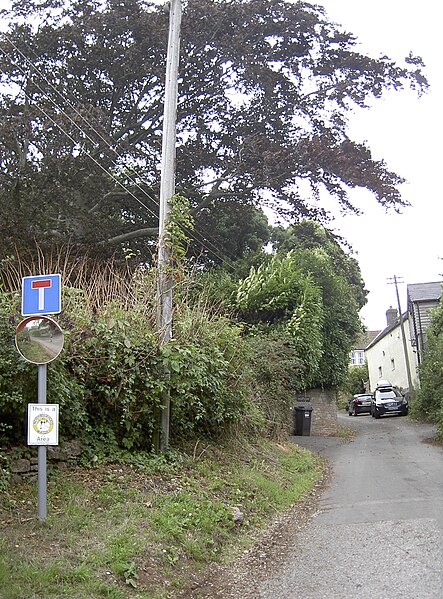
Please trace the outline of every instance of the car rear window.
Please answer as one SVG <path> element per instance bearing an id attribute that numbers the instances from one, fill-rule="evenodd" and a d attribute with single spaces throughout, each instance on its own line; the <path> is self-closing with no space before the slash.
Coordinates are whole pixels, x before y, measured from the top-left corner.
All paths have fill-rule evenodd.
<path id="1" fill-rule="evenodd" d="M 394 391 L 396 390 L 389 389 L 383 390 L 385 389 L 380 389 L 379 391 L 383 399 L 384 398 L 394 398 L 402 396 L 399 394 L 401 393 Z"/>

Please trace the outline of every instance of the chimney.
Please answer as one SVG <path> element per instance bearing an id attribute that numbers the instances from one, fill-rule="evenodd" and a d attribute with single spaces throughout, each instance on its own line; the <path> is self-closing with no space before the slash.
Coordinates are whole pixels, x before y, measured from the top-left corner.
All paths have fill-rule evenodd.
<path id="1" fill-rule="evenodd" d="M 398 313 L 397 309 L 390 306 L 388 310 L 386 311 L 387 325 L 389 326 L 395 324 L 398 318 Z"/>

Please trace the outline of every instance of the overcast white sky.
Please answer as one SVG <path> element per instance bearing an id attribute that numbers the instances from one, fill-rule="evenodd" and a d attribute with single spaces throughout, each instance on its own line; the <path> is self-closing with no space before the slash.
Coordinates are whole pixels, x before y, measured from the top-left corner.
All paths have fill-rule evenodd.
<path id="1" fill-rule="evenodd" d="M 368 303 L 361 312 L 362 319 L 370 330 L 383 329 L 386 325 L 385 312 L 390 305 L 397 306 L 394 286 L 387 280 L 397 274 L 404 282 L 399 288 L 402 311 L 406 310 L 406 284 L 443 280 L 443 253 L 442 230 L 443 216 L 441 174 L 441 145 L 443 141 L 443 123 L 442 118 L 443 96 L 441 25 L 441 0 L 423 0 L 419 3 L 414 0 L 318 0 L 317 4 L 324 6 L 331 20 L 339 23 L 358 37 L 362 50 L 377 56 L 383 53 L 399 61 L 412 50 L 414 54 L 421 56 L 427 66 L 426 73 L 431 86 L 430 91 L 419 99 L 410 91 L 391 93 L 382 100 L 375 102 L 370 110 L 360 111 L 351 117 L 353 137 L 358 141 L 368 141 L 375 159 L 385 158 L 389 168 L 409 180 L 402 188 L 403 197 L 413 206 L 404 209 L 403 214 L 387 214 L 367 192 L 356 192 L 352 197 L 359 198 L 359 206 L 364 208 L 366 215 L 339 217 L 335 224 L 337 229 L 354 247 L 369 294 Z"/>
<path id="2" fill-rule="evenodd" d="M 335 230 L 346 238 L 353 246 L 369 293 L 368 303 L 361 312 L 362 320 L 370 330 L 383 329 L 386 324 L 385 312 L 391 304 L 396 307 L 395 287 L 387 280 L 395 275 L 405 282 L 399 286 L 402 311 L 406 309 L 406 284 L 443 280 L 443 246 L 441 235 L 443 217 L 441 175 L 441 145 L 443 141 L 443 123 L 441 115 L 443 98 L 441 27 L 440 0 L 355 0 L 312 0 L 326 8 L 329 17 L 357 36 L 362 50 L 376 56 L 386 54 L 399 61 L 411 51 L 423 58 L 427 66 L 426 73 L 431 85 L 430 91 L 420 99 L 411 91 L 392 93 L 375 103 L 371 109 L 352 114 L 351 129 L 355 141 L 367 141 L 376 159 L 385 159 L 389 168 L 409 180 L 402 188 L 403 197 L 412 205 L 401 214 L 387 214 L 366 191 L 352 191 L 352 197 L 365 212 L 364 216 L 339 216 L 335 223 Z M 0 0 L 0 8 L 10 3 Z"/>

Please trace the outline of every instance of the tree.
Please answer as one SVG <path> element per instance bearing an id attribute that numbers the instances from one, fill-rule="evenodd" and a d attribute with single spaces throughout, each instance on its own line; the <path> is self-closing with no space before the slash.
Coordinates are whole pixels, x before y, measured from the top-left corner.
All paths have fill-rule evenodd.
<path id="1" fill-rule="evenodd" d="M 211 204 L 199 211 L 196 221 L 196 228 L 199 233 L 191 247 L 192 252 L 198 259 L 218 266 L 223 265 L 229 268 L 232 261 L 236 261 L 242 258 L 247 258 L 261 252 L 263 247 L 270 241 L 271 230 L 266 217 L 262 210 L 251 205 L 232 200 L 220 200 L 211 202 Z"/>
<path id="2" fill-rule="evenodd" d="M 1 237 L 4 252 L 20 240 L 26 247 L 32 238 L 51 245 L 62 238 L 105 257 L 117 247 L 130 247 L 145 260 L 147 244 L 156 233 L 166 41 L 168 18 L 163 9 L 147 0 L 70 0 L 15 0 L 11 10 L 1 12 L 10 29 L 0 36 L 1 63 L 0 144 L 2 220 Z M 380 97 L 385 89 L 412 87 L 420 92 L 428 86 L 421 72 L 422 60 L 410 55 L 401 66 L 384 56 L 376 59 L 358 53 L 355 38 L 328 21 L 322 7 L 286 0 L 187 0 L 183 19 L 177 154 L 177 191 L 190 200 L 195 218 L 221 201 L 260 206 L 267 202 L 291 217 L 326 218 L 323 209 L 308 199 L 322 188 L 335 196 L 344 209 L 354 210 L 347 195 L 348 187 L 365 186 L 384 207 L 398 209 L 404 204 L 397 186 L 404 180 L 389 170 L 383 161 L 373 161 L 369 148 L 348 138 L 346 114 L 355 106 L 365 106 L 371 97 Z M 307 181 L 312 190 L 303 196 Z"/>
<path id="3" fill-rule="evenodd" d="M 322 332 L 325 316 L 320 289 L 310 274 L 298 262 L 298 256 L 294 250 L 284 255 L 274 254 L 269 261 L 263 263 L 257 268 L 252 268 L 248 276 L 238 283 L 236 301 L 240 319 L 258 327 L 261 336 L 266 336 L 269 331 L 278 331 L 289 346 L 294 355 L 303 366 L 297 373 L 299 382 L 303 382 L 305 387 L 314 386 L 319 379 L 320 365 L 322 359 L 324 341 Z"/>
<path id="4" fill-rule="evenodd" d="M 298 342 L 299 356 L 307 357 L 312 369 L 307 379 L 310 384 L 332 387 L 340 385 L 348 377 L 349 351 L 361 329 L 358 313 L 366 301 L 366 293 L 358 263 L 341 248 L 338 238 L 325 228 L 313 221 L 304 221 L 286 229 L 275 228 L 272 233 L 275 253 L 272 258 L 257 269 L 252 269 L 250 274 L 239 286 L 237 297 L 238 305 L 245 313 L 247 319 L 270 324 L 284 322 L 289 333 L 293 333 Z M 313 285 L 316 295 L 309 290 Z"/>
<path id="5" fill-rule="evenodd" d="M 361 325 L 358 313 L 359 308 L 355 298 L 354 290 L 340 271 L 335 266 L 332 259 L 322 247 L 312 249 L 304 249 L 296 251 L 298 267 L 309 274 L 321 291 L 322 303 L 324 316 L 322 322 L 322 354 L 319 366 L 317 383 L 329 387 L 337 387 L 347 376 L 351 346 L 361 331 Z"/>
<path id="6" fill-rule="evenodd" d="M 316 222 L 306 220 L 295 224 L 286 229 L 278 228 L 273 229 L 272 237 L 275 248 L 282 252 L 286 252 L 292 249 L 310 249 L 321 248 L 330 258 L 334 272 L 344 278 L 349 285 L 359 310 L 367 303 L 366 297 L 368 293 L 365 286 L 357 260 L 348 252 L 343 249 L 344 240 Z"/>
<path id="7" fill-rule="evenodd" d="M 362 394 L 366 392 L 365 383 L 369 382 L 369 378 L 368 367 L 366 363 L 362 365 L 355 365 L 349 366 L 348 374 L 342 386 L 342 391 L 348 396 L 352 396 L 355 394 Z"/>

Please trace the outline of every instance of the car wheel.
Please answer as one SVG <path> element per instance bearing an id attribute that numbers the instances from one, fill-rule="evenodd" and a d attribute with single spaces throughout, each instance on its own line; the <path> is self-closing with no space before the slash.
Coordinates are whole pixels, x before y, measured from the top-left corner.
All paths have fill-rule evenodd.
<path id="1" fill-rule="evenodd" d="M 374 414 L 374 417 L 377 419 L 381 418 L 380 417 L 380 413 L 376 410 Z"/>

